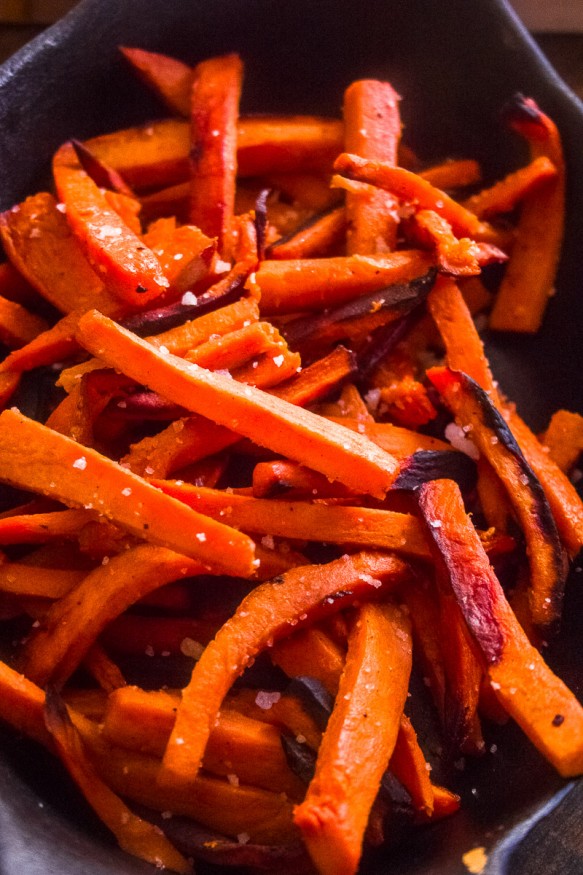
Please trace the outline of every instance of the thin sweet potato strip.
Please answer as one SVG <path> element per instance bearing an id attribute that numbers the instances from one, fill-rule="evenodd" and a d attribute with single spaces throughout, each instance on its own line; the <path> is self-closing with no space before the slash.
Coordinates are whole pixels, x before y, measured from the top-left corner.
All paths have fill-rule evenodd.
<path id="1" fill-rule="evenodd" d="M 320 417 L 249 386 L 244 386 L 223 375 L 210 372 L 159 351 L 94 310 L 80 320 L 78 338 L 83 346 L 112 366 L 153 389 L 168 399 L 197 412 L 210 416 L 219 424 L 272 449 L 322 472 L 331 478 L 379 496 L 385 494 L 397 472 L 397 462 L 363 437 L 331 423 L 323 423 Z"/>
<path id="2" fill-rule="evenodd" d="M 107 289 L 123 303 L 132 307 L 140 306 L 164 294 L 169 286 L 169 281 L 163 274 L 156 258 L 110 206 L 105 196 L 89 176 L 82 169 L 71 144 L 66 142 L 58 151 L 53 160 L 53 171 L 57 190 L 66 207 L 67 220 L 73 231 L 90 264 L 102 277 Z"/>
<path id="3" fill-rule="evenodd" d="M 67 596 L 59 600 L 50 610 L 28 640 L 21 657 L 23 670 L 27 677 L 42 686 L 49 682 L 61 687 L 77 667 L 87 651 L 107 624 L 146 594 L 174 580 L 206 573 L 207 569 L 202 563 L 161 547 L 141 545 L 111 558 L 107 564 L 98 566 Z"/>
<path id="4" fill-rule="evenodd" d="M 68 504 L 94 509 L 133 534 L 191 557 L 232 574 L 246 576 L 252 573 L 254 554 L 253 544 L 250 539 L 227 527 L 196 514 L 179 502 L 170 499 L 140 478 L 90 448 L 82 447 L 74 441 L 11 410 L 0 414 L 0 480 L 56 498 Z M 23 445 L 28 449 L 26 455 L 21 454 Z"/>
<path id="5" fill-rule="evenodd" d="M 132 812 L 122 801 L 103 781 L 92 763 L 81 737 L 70 719 L 67 708 L 59 697 L 53 692 L 47 692 L 45 711 L 45 723 L 59 755 L 73 779 L 91 806 L 106 826 L 113 832 L 122 848 L 132 854 L 162 868 L 168 868 L 179 873 L 191 873 L 192 868 L 183 856 L 178 852 L 158 829 Z"/>
<path id="6" fill-rule="evenodd" d="M 172 113 L 176 113 L 187 118 L 190 112 L 190 95 L 193 77 L 193 71 L 191 67 L 175 58 L 159 53 L 146 51 L 140 48 L 120 46 L 119 50 L 141 79 L 155 91 L 163 100 Z"/>
<path id="7" fill-rule="evenodd" d="M 0 216 L 0 234 L 8 255 L 19 271 L 38 292 L 63 313 L 95 306 L 104 312 L 115 315 L 120 309 L 119 301 L 106 290 L 102 281 L 90 266 L 54 197 L 47 193 L 40 193 L 26 199 L 23 203 Z"/>
<path id="8" fill-rule="evenodd" d="M 481 191 L 464 201 L 464 206 L 476 214 L 480 219 L 501 213 L 511 212 L 521 200 L 540 184 L 557 175 L 557 169 L 547 156 L 541 155 L 524 167 L 510 174 L 490 188 Z"/>
<path id="9" fill-rule="evenodd" d="M 541 440 L 542 445 L 549 448 L 549 455 L 562 472 L 568 472 L 574 466 L 583 450 L 583 416 L 577 413 L 562 409 L 554 413 L 546 430 Z"/>
<path id="10" fill-rule="evenodd" d="M 335 161 L 335 171 L 350 179 L 374 185 L 391 192 L 396 196 L 407 201 L 414 201 L 419 208 L 433 210 L 448 221 L 457 236 L 474 237 L 484 230 L 477 217 L 443 192 L 421 177 L 401 167 L 394 167 L 383 161 L 368 160 L 355 155 L 344 153 Z"/>
<path id="11" fill-rule="evenodd" d="M 60 362 L 68 358 L 80 349 L 75 337 L 78 320 L 83 311 L 71 311 L 52 326 L 39 334 L 27 344 L 12 352 L 0 363 L 0 371 L 23 372 L 39 367 Z"/>
<path id="12" fill-rule="evenodd" d="M 471 426 L 472 438 L 481 453 L 490 463 L 504 484 L 508 497 L 521 526 L 527 543 L 530 572 L 530 602 L 533 622 L 540 627 L 550 627 L 559 619 L 567 570 L 566 554 L 560 542 L 555 521 L 546 496 L 540 482 L 529 465 L 512 433 L 484 390 L 466 374 L 446 368 L 431 368 L 428 377 L 441 394 L 460 427 Z"/>
<path id="13" fill-rule="evenodd" d="M 523 454 L 542 486 L 551 509 L 561 538 L 571 555 L 576 554 L 583 544 L 583 505 L 574 486 L 510 404 L 505 403 L 494 381 L 483 346 L 467 307 L 455 283 L 444 278 L 440 278 L 428 299 L 429 308 L 438 327 L 446 348 L 447 362 L 450 368 L 465 372 L 486 392 L 489 399 L 506 420 Z"/>
<path id="14" fill-rule="evenodd" d="M 263 261 L 255 277 L 262 294 L 260 304 L 262 314 L 268 315 L 306 310 L 317 310 L 342 304 L 359 296 L 378 291 L 396 283 L 408 281 L 427 273 L 433 263 L 429 255 L 418 250 L 410 250 L 379 256 L 354 255 L 349 257 L 341 256 L 329 258 L 271 261 Z"/>
<path id="15" fill-rule="evenodd" d="M 301 258 L 311 258 L 329 255 L 332 248 L 337 246 L 343 238 L 347 225 L 347 220 L 344 207 L 338 207 L 304 223 L 298 230 L 276 241 L 267 248 L 267 258 L 279 260 L 291 260 Z"/>
<path id="16" fill-rule="evenodd" d="M 515 719 L 533 743 L 565 778 L 583 773 L 583 708 L 561 680 L 554 675 L 537 650 L 531 645 L 513 613 L 468 517 L 458 487 L 451 481 L 434 481 L 420 488 L 419 501 L 443 585 L 451 589 L 464 617 L 476 648 L 476 653 L 497 697 L 511 716 Z M 438 517 L 440 526 L 431 525 Z"/>
<path id="17" fill-rule="evenodd" d="M 302 540 L 311 540 L 392 550 L 411 556 L 429 556 L 418 520 L 413 516 L 385 510 L 339 505 L 312 504 L 308 502 L 262 499 L 194 486 L 186 483 L 155 480 L 151 481 L 169 495 L 188 504 L 192 508 L 246 532 Z"/>
<path id="18" fill-rule="evenodd" d="M 293 798 L 302 797 L 302 783 L 291 772 L 285 759 L 279 731 L 273 726 L 230 709 L 223 709 L 211 732 L 203 764 L 205 770 L 218 775 L 234 775 L 243 783 L 286 794 Z M 103 721 L 103 736 L 114 745 L 156 756 L 162 756 L 173 726 L 180 696 L 163 691 L 145 691 L 133 685 L 117 691 L 109 697 Z"/>
<path id="19" fill-rule="evenodd" d="M 90 511 L 83 509 L 70 510 L 16 515 L 0 520 L 0 544 L 33 543 L 40 543 L 51 540 L 67 538 L 76 538 L 80 530 L 90 519 L 94 518 Z"/>
<path id="20" fill-rule="evenodd" d="M 389 83 L 370 79 L 354 81 L 344 92 L 343 112 L 345 128 L 344 150 L 368 159 L 382 160 L 395 166 L 398 161 L 398 147 L 401 134 L 401 122 L 399 108 L 399 96 Z M 347 254 L 371 254 L 395 250 L 398 222 L 397 200 L 389 193 L 370 189 L 360 194 L 346 194 L 346 212 L 348 221 Z"/>
<path id="21" fill-rule="evenodd" d="M 378 595 L 407 578 L 408 567 L 390 554 L 364 552 L 343 558 L 322 566 L 308 566 L 290 571 L 282 577 L 260 586 L 244 599 L 232 619 L 225 624 L 203 653 L 183 694 L 182 702 L 177 714 L 176 723 L 164 756 L 164 763 L 169 776 L 176 774 L 196 774 L 206 746 L 208 736 L 224 697 L 235 679 L 255 656 L 273 640 L 283 636 L 309 615 L 331 613 L 356 599 Z"/>
<path id="22" fill-rule="evenodd" d="M 198 227 L 207 235 L 218 238 L 220 252 L 228 256 L 231 252 L 237 165 L 237 122 L 243 75 L 243 65 L 237 54 L 203 60 L 194 70 L 191 97 L 191 128 L 192 146 L 190 154 L 191 169 L 190 222 Z"/>
<path id="23" fill-rule="evenodd" d="M 411 637 L 409 620 L 398 606 L 369 604 L 359 610 L 348 640 L 348 652 L 336 702 L 318 753 L 315 775 L 308 789 L 305 800 L 295 809 L 294 820 L 301 830 L 309 852 L 320 873 L 331 875 L 356 873 L 361 855 L 363 838 L 370 811 L 397 740 L 403 708 L 406 701 L 412 657 Z"/>
<path id="24" fill-rule="evenodd" d="M 507 112 L 511 127 L 527 139 L 532 159 L 543 156 L 549 157 L 556 169 L 556 175 L 529 193 L 523 204 L 517 232 L 517 240 L 500 286 L 490 318 L 490 327 L 494 329 L 532 333 L 537 331 L 540 326 L 547 303 L 553 291 L 563 235 L 565 216 L 565 166 L 560 135 L 554 122 L 537 105 L 534 100 L 517 96 Z"/>

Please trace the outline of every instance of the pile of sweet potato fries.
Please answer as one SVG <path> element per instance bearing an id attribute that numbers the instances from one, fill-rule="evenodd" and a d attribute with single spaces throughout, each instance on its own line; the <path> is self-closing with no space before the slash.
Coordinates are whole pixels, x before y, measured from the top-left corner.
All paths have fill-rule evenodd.
<path id="1" fill-rule="evenodd" d="M 173 871 L 189 872 L 195 856 L 222 865 L 333 875 L 356 873 L 364 847 L 382 844 L 393 807 L 406 808 L 412 823 L 425 824 L 457 811 L 459 797 L 431 781 L 429 765 L 405 710 L 413 662 L 424 678 L 452 758 L 485 752 L 481 720 L 516 720 L 531 742 L 565 778 L 583 773 L 583 708 L 541 657 L 541 644 L 558 630 L 568 566 L 583 544 L 583 506 L 569 478 L 583 445 L 583 417 L 561 409 L 539 438 L 529 430 L 492 376 L 474 318 L 496 330 L 535 332 L 553 288 L 563 229 L 565 175 L 559 132 L 533 100 L 517 95 L 503 114 L 509 137 L 520 136 L 530 154 L 524 165 L 485 188 L 477 161 L 457 159 L 425 166 L 401 140 L 399 97 L 387 82 L 362 79 L 345 89 L 343 118 L 239 116 L 244 65 L 236 54 L 205 60 L 193 68 L 166 56 L 123 47 L 128 64 L 165 102 L 170 118 L 62 146 L 53 157 L 54 193 L 36 193 L 0 216 L 0 232 L 7 259 L 0 267 L 0 338 L 7 352 L 0 369 L 0 474 L 5 502 L 0 518 L 0 607 L 4 661 L 0 663 L 0 718 L 58 754 L 94 810 L 128 852 Z M 50 372 L 56 384 L 48 418 L 41 424 L 18 410 L 20 386 Z"/>

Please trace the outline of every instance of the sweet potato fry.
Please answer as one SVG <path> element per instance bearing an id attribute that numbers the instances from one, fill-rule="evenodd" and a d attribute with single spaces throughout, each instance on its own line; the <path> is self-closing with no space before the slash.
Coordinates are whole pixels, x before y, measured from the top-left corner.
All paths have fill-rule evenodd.
<path id="1" fill-rule="evenodd" d="M 398 161 L 398 147 L 401 134 L 401 122 L 399 108 L 399 96 L 389 83 L 370 79 L 354 81 L 344 92 L 343 114 L 345 127 L 344 142 L 345 151 L 356 154 L 365 159 L 381 160 L 395 166 Z M 348 223 L 347 254 L 371 254 L 391 251 L 395 249 L 398 222 L 398 203 L 390 193 L 372 189 L 360 194 L 347 194 L 346 209 Z"/>
<path id="2" fill-rule="evenodd" d="M 257 282 L 261 291 L 261 313 L 267 315 L 319 309 L 342 304 L 359 296 L 379 291 L 392 284 L 406 282 L 427 273 L 432 264 L 429 256 L 417 250 L 410 250 L 382 256 L 356 256 L 284 261 L 264 261 L 257 273 Z"/>
<path id="3" fill-rule="evenodd" d="M 583 771 L 583 709 L 576 698 L 548 667 L 539 653 L 529 642 L 509 606 L 499 583 L 476 536 L 473 526 L 466 515 L 459 491 L 451 481 L 435 481 L 422 487 L 419 494 L 419 501 L 433 546 L 436 561 L 444 586 L 450 587 L 465 619 L 480 661 L 498 698 L 534 744 L 564 777 L 576 776 Z M 438 517 L 441 524 L 438 528 L 432 524 Z"/>
<path id="4" fill-rule="evenodd" d="M 141 79 L 157 93 L 172 112 L 188 118 L 190 111 L 190 95 L 194 73 L 191 67 L 176 59 L 167 55 L 146 51 L 140 48 L 120 46 L 119 50 Z"/>
<path id="5" fill-rule="evenodd" d="M 527 139 L 532 158 L 549 157 L 556 170 L 556 175 L 532 191 L 524 201 L 518 228 L 518 236 L 490 317 L 490 327 L 494 329 L 531 333 L 538 330 L 549 298 L 552 294 L 564 228 L 565 170 L 560 136 L 554 122 L 530 99 L 517 95 L 506 113 L 511 127 Z"/>
<path id="6" fill-rule="evenodd" d="M 116 837 L 121 847 L 130 853 L 153 864 L 187 875 L 192 869 L 183 856 L 179 853 L 156 827 L 134 814 L 110 788 L 101 779 L 83 745 L 82 739 L 70 719 L 65 705 L 55 693 L 48 691 L 45 708 L 45 722 L 58 753 L 75 782 L 91 806 Z"/>
<path id="7" fill-rule="evenodd" d="M 244 576 L 251 573 L 254 554 L 252 541 L 220 524 L 213 523 L 185 508 L 183 504 L 169 499 L 140 478 L 90 448 L 85 448 L 14 411 L 5 411 L 0 416 L 0 479 L 59 499 L 74 506 L 90 506 L 138 537 L 146 535 L 152 542 L 169 547 L 199 560 Z M 27 446 L 26 458 L 19 452 L 23 444 Z"/>
<path id="8" fill-rule="evenodd" d="M 472 425 L 472 438 L 479 450 L 491 464 L 505 486 L 509 500 L 520 523 L 528 546 L 529 565 L 531 570 L 530 599 L 533 622 L 542 627 L 552 626 L 559 619 L 567 569 L 566 556 L 560 541 L 553 515 L 540 482 L 526 461 L 512 433 L 484 391 L 468 375 L 445 368 L 433 368 L 428 373 L 429 378 L 439 391 L 461 427 Z"/>
<path id="9" fill-rule="evenodd" d="M 216 422 L 277 451 L 281 451 L 295 459 L 347 485 L 354 484 L 372 494 L 383 495 L 390 485 L 396 472 L 396 461 L 360 436 L 356 438 L 346 429 L 328 423 L 325 429 L 317 416 L 248 386 L 244 387 L 223 375 L 209 372 L 195 365 L 189 365 L 174 357 L 162 355 L 151 346 L 96 312 L 89 312 L 80 322 L 78 339 L 90 351 L 100 356 L 110 365 L 123 371 L 133 378 L 148 385 L 166 397 L 198 412 L 211 413 Z M 325 445 L 326 457 L 320 454 Z"/>
<path id="10" fill-rule="evenodd" d="M 311 540 L 394 550 L 410 556 L 427 556 L 427 548 L 417 520 L 410 515 L 363 507 L 317 504 L 307 502 L 261 499 L 193 486 L 178 482 L 154 480 L 152 482 L 169 495 L 184 502 L 197 511 L 247 532 L 303 540 Z"/>
<path id="11" fill-rule="evenodd" d="M 411 644 L 409 620 L 397 606 L 369 604 L 360 609 L 349 637 L 346 666 L 340 681 L 338 696 L 319 750 L 315 775 L 308 789 L 305 800 L 294 810 L 294 821 L 300 828 L 310 854 L 320 872 L 335 875 L 355 873 L 360 859 L 363 837 L 370 810 L 396 742 L 402 710 L 405 703 L 411 666 Z"/>
<path id="12" fill-rule="evenodd" d="M 169 287 L 169 281 L 163 274 L 156 258 L 110 206 L 105 196 L 89 176 L 82 169 L 71 144 L 67 143 L 60 148 L 53 159 L 53 170 L 57 191 L 67 209 L 67 220 L 92 267 L 102 276 L 107 289 L 123 303 L 132 307 L 140 306 L 163 295 Z"/>
<path id="13" fill-rule="evenodd" d="M 102 281 L 92 269 L 81 250 L 65 218 L 52 195 L 45 193 L 40 193 L 26 199 L 23 203 L 0 216 L 0 233 L 8 255 L 20 272 L 39 293 L 63 313 L 96 306 L 106 313 L 117 313 L 120 308 L 119 302 L 105 289 Z"/>
<path id="14" fill-rule="evenodd" d="M 119 615 L 146 594 L 172 581 L 188 576 L 196 576 L 206 572 L 206 567 L 199 562 L 160 547 L 142 545 L 113 557 L 108 563 L 92 571 L 70 595 L 59 600 L 50 610 L 28 641 L 22 655 L 25 674 L 41 686 L 50 682 L 60 687 L 66 682 L 107 623 Z"/>
<path id="15" fill-rule="evenodd" d="M 191 128 L 192 146 L 190 154 L 191 172 L 190 221 L 209 236 L 218 238 L 219 248 L 223 255 L 229 256 L 233 242 L 231 238 L 235 194 L 237 143 L 237 124 L 239 103 L 243 74 L 243 66 L 239 56 L 233 54 L 200 62 L 194 70 L 191 97 Z"/>

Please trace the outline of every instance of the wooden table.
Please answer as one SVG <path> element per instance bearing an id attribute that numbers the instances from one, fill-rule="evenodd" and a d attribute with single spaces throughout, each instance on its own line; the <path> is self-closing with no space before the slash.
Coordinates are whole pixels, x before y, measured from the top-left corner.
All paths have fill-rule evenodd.
<path id="1" fill-rule="evenodd" d="M 534 34 L 537 41 L 559 73 L 581 99 L 583 99 L 583 34 Z M 40 32 L 43 27 L 30 25 L 0 25 L 0 63 Z"/>

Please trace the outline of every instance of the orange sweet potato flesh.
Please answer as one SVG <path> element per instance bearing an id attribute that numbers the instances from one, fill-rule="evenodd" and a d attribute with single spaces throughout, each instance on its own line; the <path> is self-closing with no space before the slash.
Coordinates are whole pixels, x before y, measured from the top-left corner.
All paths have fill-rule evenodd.
<path id="1" fill-rule="evenodd" d="M 442 480 L 425 484 L 420 490 L 419 502 L 427 527 L 442 585 L 451 589 L 465 619 L 477 656 L 497 698 L 534 744 L 564 778 L 583 773 L 583 708 L 561 680 L 555 676 L 538 651 L 531 645 L 510 607 L 465 510 L 461 495 L 455 482 Z M 437 519 L 442 523 L 439 527 L 430 524 Z"/>
<path id="2" fill-rule="evenodd" d="M 158 261 L 154 255 L 111 207 L 105 196 L 89 176 L 82 169 L 71 144 L 66 142 L 57 152 L 53 160 L 53 170 L 57 192 L 67 208 L 67 220 L 89 262 L 103 279 L 108 290 L 122 302 L 130 306 L 141 306 L 163 295 L 169 287 L 169 281 L 163 274 Z"/>
<path id="3" fill-rule="evenodd" d="M 508 423 L 528 463 L 543 487 L 562 540 L 571 555 L 576 554 L 583 544 L 583 505 L 574 486 L 512 407 L 504 403 L 495 384 L 483 346 L 467 307 L 454 281 L 439 277 L 428 298 L 428 305 L 445 344 L 449 368 L 465 372 L 485 391 L 492 402 Z"/>
<path id="4" fill-rule="evenodd" d="M 171 844 L 158 829 L 132 812 L 101 779 L 90 758 L 62 700 L 53 693 L 47 696 L 45 711 L 45 723 L 60 757 L 75 782 L 93 809 L 116 837 L 121 847 L 130 853 L 158 866 L 180 873 L 190 873 L 192 869 L 185 859 Z"/>
<path id="5" fill-rule="evenodd" d="M 106 624 L 122 613 L 131 605 L 150 592 L 172 581 L 188 576 L 196 576 L 207 572 L 201 563 L 161 547 L 141 545 L 111 558 L 107 565 L 99 565 L 69 594 L 55 603 L 28 640 L 21 657 L 21 665 L 27 677 L 42 686 L 49 682 L 62 686 L 77 667 Z"/>
<path id="6" fill-rule="evenodd" d="M 305 800 L 294 810 L 294 821 L 299 826 L 311 857 L 322 875 L 354 875 L 358 868 L 366 824 L 383 775 L 395 746 L 407 693 L 412 659 L 412 650 L 409 620 L 399 607 L 388 604 L 368 604 L 359 609 L 349 638 L 345 669 L 341 678 L 337 699 L 318 753 L 315 775 L 308 789 Z"/>
<path id="7" fill-rule="evenodd" d="M 113 313 L 119 310 L 119 302 L 105 289 L 102 281 L 90 266 L 69 226 L 64 214 L 57 209 L 57 203 L 51 194 L 39 193 L 28 198 L 21 204 L 0 216 L 0 233 L 9 258 L 28 281 L 40 294 L 63 313 L 95 306 L 107 313 Z"/>
<path id="8" fill-rule="evenodd" d="M 337 246 L 343 240 L 347 225 L 347 220 L 344 207 L 339 207 L 326 213 L 314 221 L 309 222 L 302 226 L 295 232 L 274 242 L 268 249 L 267 254 L 269 258 L 279 260 L 291 260 L 301 258 L 311 258 L 329 255 L 332 248 Z"/>
<path id="9" fill-rule="evenodd" d="M 191 67 L 172 57 L 159 53 L 149 52 L 139 48 L 120 46 L 120 51 L 124 57 L 132 66 L 140 78 L 155 90 L 173 113 L 188 117 L 190 110 L 190 94 L 192 85 L 193 71 Z"/>
<path id="10" fill-rule="evenodd" d="M 394 165 L 398 162 L 398 148 L 401 132 L 401 122 L 399 110 L 399 96 L 389 83 L 369 79 L 355 81 L 345 90 L 343 110 L 345 129 L 344 147 L 346 152 L 355 153 L 363 158 L 382 160 Z M 398 221 L 397 214 L 397 201 L 390 193 L 372 189 L 360 194 L 347 193 L 346 208 L 348 222 L 347 245 L 348 254 L 370 254 L 390 251 L 395 248 Z"/>
<path id="11" fill-rule="evenodd" d="M 482 231 L 483 227 L 475 215 L 421 177 L 401 167 L 394 167 L 384 161 L 368 160 L 355 155 L 344 153 L 335 161 L 335 171 L 350 179 L 371 184 L 392 192 L 396 197 L 415 202 L 418 208 L 433 210 L 449 222 L 456 236 L 474 237 Z"/>
<path id="12" fill-rule="evenodd" d="M 323 422 L 320 417 L 252 387 L 243 385 L 221 374 L 211 372 L 169 355 L 165 355 L 94 310 L 80 320 L 78 338 L 84 347 L 113 367 L 153 389 L 169 400 L 212 418 L 215 422 L 259 443 L 324 473 L 329 477 L 377 496 L 383 496 L 397 475 L 397 462 L 360 435 L 355 435 L 342 427 Z"/>
<path id="13" fill-rule="evenodd" d="M 428 549 L 418 520 L 411 515 L 370 508 L 339 505 L 311 504 L 307 501 L 290 502 L 280 499 L 260 499 L 250 496 L 238 495 L 179 482 L 153 480 L 152 482 L 167 494 L 186 503 L 195 510 L 247 532 L 301 540 L 311 540 L 394 550 L 405 555 L 427 557 Z"/>
<path id="14" fill-rule="evenodd" d="M 303 791 L 302 783 L 291 771 L 286 761 L 281 742 L 280 733 L 274 726 L 229 709 L 221 711 L 210 735 L 203 764 L 205 770 L 218 775 L 234 775 L 243 783 L 286 794 L 293 798 L 301 798 Z M 161 757 L 173 726 L 180 697 L 163 691 L 148 692 L 136 687 L 126 686 L 109 697 L 103 724 L 103 736 L 114 745 Z"/>
<path id="15" fill-rule="evenodd" d="M 486 218 L 501 213 L 511 212 L 522 199 L 541 184 L 557 175 L 557 170 L 551 160 L 546 155 L 541 155 L 524 167 L 510 174 L 490 188 L 481 191 L 467 199 L 464 203 L 465 207 L 473 212 L 480 218 Z"/>
<path id="16" fill-rule="evenodd" d="M 340 120 L 311 116 L 260 116 L 239 119 L 237 127 L 237 163 L 239 176 L 252 177 L 272 173 L 330 171 L 334 159 L 342 149 L 343 137 L 343 124 Z M 129 185 L 138 189 L 168 186 L 187 180 L 189 172 L 190 128 L 188 122 L 175 119 L 167 119 L 105 135 L 88 140 L 85 144 L 95 156 L 119 171 Z"/>
<path id="17" fill-rule="evenodd" d="M 257 283 L 261 291 L 261 313 L 268 315 L 306 310 L 316 310 L 341 304 L 365 294 L 377 291 L 397 282 L 405 282 L 426 273 L 433 262 L 429 255 L 418 250 L 411 250 L 380 256 L 366 256 L 360 255 L 298 260 L 264 261 L 257 272 Z"/>
<path id="18" fill-rule="evenodd" d="M 210 731 L 222 702 L 232 683 L 248 664 L 269 642 L 285 635 L 304 617 L 335 611 L 346 601 L 380 594 L 408 577 L 408 567 L 390 554 L 372 553 L 358 553 L 321 566 L 307 566 L 292 570 L 283 576 L 260 586 L 243 600 L 234 616 L 221 628 L 196 665 L 189 683 L 184 691 L 175 726 L 164 756 L 164 764 L 169 774 L 194 774 L 198 771 Z M 334 593 L 344 593 L 344 597 L 334 599 Z"/>
<path id="19" fill-rule="evenodd" d="M 530 572 L 530 602 L 533 622 L 538 626 L 550 628 L 559 619 L 567 568 L 565 552 L 561 544 L 553 515 L 543 488 L 522 453 L 513 435 L 485 392 L 468 375 L 446 368 L 432 368 L 428 373 L 429 378 L 439 391 L 461 427 L 471 426 L 472 438 L 481 453 L 490 463 L 504 484 L 508 498 L 523 530 L 528 549 Z"/>
<path id="20" fill-rule="evenodd" d="M 229 528 L 196 514 L 181 503 L 167 497 L 140 478 L 90 448 L 82 447 L 74 441 L 10 409 L 0 414 L 0 480 L 56 498 L 73 506 L 90 506 L 138 537 L 146 536 L 151 541 L 236 575 L 249 576 L 253 571 L 254 549 L 252 540 Z M 26 457 L 22 453 L 22 446 L 27 446 Z"/>
<path id="21" fill-rule="evenodd" d="M 583 451 L 583 416 L 577 413 L 561 409 L 554 413 L 542 438 L 542 444 L 549 449 L 549 455 L 562 472 L 569 472 Z"/>
<path id="22" fill-rule="evenodd" d="M 191 169 L 190 222 L 209 236 L 218 238 L 219 249 L 226 256 L 231 252 L 237 166 L 237 120 L 243 73 L 243 64 L 236 53 L 203 61 L 195 67 L 191 96 L 191 126 L 192 146 L 190 154 Z"/>
<path id="23" fill-rule="evenodd" d="M 523 204 L 517 232 L 517 240 L 499 289 L 490 317 L 490 327 L 494 329 L 530 333 L 536 332 L 540 327 L 546 306 L 553 290 L 563 236 L 565 217 L 565 166 L 560 135 L 554 122 L 530 99 L 522 99 L 512 111 L 511 126 L 528 141 L 532 159 L 547 156 L 556 168 L 556 175 L 529 193 Z"/>
<path id="24" fill-rule="evenodd" d="M 63 361 L 79 350 L 79 346 L 74 337 L 81 311 L 71 311 L 52 326 L 39 334 L 28 343 L 8 355 L 0 365 L 0 371 L 24 372 L 41 366 Z"/>

